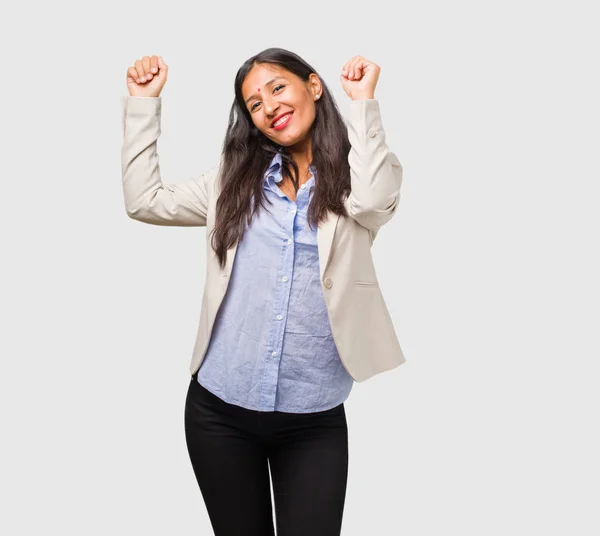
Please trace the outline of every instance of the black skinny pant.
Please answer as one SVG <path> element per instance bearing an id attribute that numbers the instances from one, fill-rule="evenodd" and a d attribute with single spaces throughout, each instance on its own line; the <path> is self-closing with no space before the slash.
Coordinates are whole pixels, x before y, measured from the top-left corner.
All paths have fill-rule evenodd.
<path id="1" fill-rule="evenodd" d="M 277 536 L 340 536 L 348 472 L 348 434 L 344 403 L 327 411 L 303 414 L 254 411 L 225 402 L 199 384 L 195 375 L 191 380 L 185 403 L 185 430 L 188 453 L 206 506 L 215 536 L 274 536 L 269 469 L 272 476 Z"/>

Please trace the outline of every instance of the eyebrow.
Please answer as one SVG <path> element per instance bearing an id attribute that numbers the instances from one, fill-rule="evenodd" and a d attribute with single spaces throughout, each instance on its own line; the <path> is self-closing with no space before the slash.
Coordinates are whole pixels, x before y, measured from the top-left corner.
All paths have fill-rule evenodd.
<path id="1" fill-rule="evenodd" d="M 277 80 L 285 77 L 280 76 L 276 76 L 270 80 L 265 84 L 265 87 L 270 85 Z M 251 100 L 257 96 L 256 94 L 252 94 L 245 102 L 246 104 Z"/>

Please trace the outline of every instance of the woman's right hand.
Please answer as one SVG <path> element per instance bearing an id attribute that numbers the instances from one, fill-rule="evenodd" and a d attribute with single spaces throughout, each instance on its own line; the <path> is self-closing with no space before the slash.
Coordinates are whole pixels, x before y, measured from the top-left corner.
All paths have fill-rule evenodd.
<path id="1" fill-rule="evenodd" d="M 133 66 L 128 67 L 126 80 L 128 90 L 130 96 L 143 97 L 159 97 L 163 87 L 167 79 L 168 67 L 164 62 L 161 56 L 145 56 L 140 60 L 136 60 Z"/>

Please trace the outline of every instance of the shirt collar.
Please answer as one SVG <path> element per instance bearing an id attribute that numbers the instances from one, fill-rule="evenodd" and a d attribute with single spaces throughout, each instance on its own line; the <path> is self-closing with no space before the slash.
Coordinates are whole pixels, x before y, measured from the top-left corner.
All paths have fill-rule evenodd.
<path id="1" fill-rule="evenodd" d="M 273 158 L 270 165 L 265 174 L 264 177 L 266 183 L 271 174 L 276 182 L 280 182 L 282 178 L 281 169 L 282 157 L 280 153 L 277 153 Z"/>
<path id="2" fill-rule="evenodd" d="M 271 163 L 264 176 L 264 181 L 267 182 L 269 177 L 272 175 L 276 183 L 280 182 L 282 179 L 281 167 L 282 165 L 282 157 L 280 153 L 276 153 L 271 162 Z M 310 165 L 310 170 L 313 175 L 316 175 L 316 168 L 314 165 Z"/>

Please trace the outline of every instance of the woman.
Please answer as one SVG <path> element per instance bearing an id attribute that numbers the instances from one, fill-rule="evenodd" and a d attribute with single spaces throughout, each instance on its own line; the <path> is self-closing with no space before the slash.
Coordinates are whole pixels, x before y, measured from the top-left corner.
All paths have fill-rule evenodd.
<path id="1" fill-rule="evenodd" d="M 185 428 L 188 453 L 216 536 L 265 536 L 274 534 L 269 474 L 272 478 L 278 535 L 340 535 L 346 490 L 348 463 L 348 433 L 344 404 L 354 384 L 406 362 L 378 284 L 370 250 L 378 231 L 397 211 L 403 170 L 396 156 L 387 148 L 378 102 L 373 95 L 381 67 L 359 55 L 344 64 L 340 78 L 343 89 L 351 99 L 348 125 L 344 121 L 330 92 L 315 70 L 295 53 L 271 47 L 248 59 L 236 73 L 234 98 L 220 164 L 188 181 L 166 184 L 161 181 L 156 143 L 160 134 L 161 92 L 169 71 L 161 56 L 143 57 L 126 71 L 129 96 L 123 97 L 123 186 L 127 214 L 133 219 L 157 225 L 207 226 L 207 275 L 185 409 Z"/>

